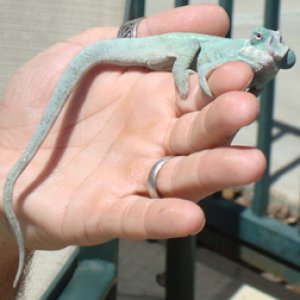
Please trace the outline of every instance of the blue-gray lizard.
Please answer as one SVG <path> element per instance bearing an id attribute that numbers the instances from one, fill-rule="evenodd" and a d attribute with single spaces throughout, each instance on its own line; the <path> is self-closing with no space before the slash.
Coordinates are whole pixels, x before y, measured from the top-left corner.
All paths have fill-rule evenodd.
<path id="1" fill-rule="evenodd" d="M 108 63 L 121 66 L 143 66 L 153 70 L 172 70 L 176 87 L 183 99 L 187 97 L 189 92 L 188 77 L 191 69 L 198 72 L 200 86 L 207 95 L 213 97 L 206 80 L 209 73 L 218 66 L 231 61 L 243 61 L 253 69 L 254 77 L 248 88 L 249 91 L 257 95 L 261 92 L 265 83 L 273 79 L 279 70 L 291 68 L 294 64 L 296 59 L 294 52 L 283 42 L 280 32 L 260 27 L 252 32 L 250 39 L 230 39 L 194 33 L 171 33 L 143 38 L 121 39 L 110 39 L 97 42 L 87 47 L 77 54 L 63 73 L 46 108 L 43 116 L 27 147 L 8 175 L 4 186 L 3 197 L 5 213 L 16 238 L 19 249 L 19 266 L 13 286 L 17 285 L 24 268 L 25 256 L 23 234 L 19 223 L 14 212 L 12 202 L 14 185 L 20 175 L 33 158 L 43 142 L 79 80 L 94 66 L 101 63 Z"/>

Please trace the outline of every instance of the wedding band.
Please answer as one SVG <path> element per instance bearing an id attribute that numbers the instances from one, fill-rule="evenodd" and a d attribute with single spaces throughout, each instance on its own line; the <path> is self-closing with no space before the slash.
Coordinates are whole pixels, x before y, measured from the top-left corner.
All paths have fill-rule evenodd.
<path id="1" fill-rule="evenodd" d="M 157 177 L 160 170 L 165 163 L 169 160 L 175 157 L 173 156 L 166 156 L 156 162 L 151 169 L 148 176 L 147 185 L 148 191 L 151 198 L 161 198 L 157 190 L 156 182 L 157 184 Z"/>
<path id="2" fill-rule="evenodd" d="M 134 19 L 126 22 L 120 26 L 117 36 L 119 38 L 136 38 L 137 36 L 137 28 L 139 23 L 143 18 L 143 17 L 141 18 Z"/>

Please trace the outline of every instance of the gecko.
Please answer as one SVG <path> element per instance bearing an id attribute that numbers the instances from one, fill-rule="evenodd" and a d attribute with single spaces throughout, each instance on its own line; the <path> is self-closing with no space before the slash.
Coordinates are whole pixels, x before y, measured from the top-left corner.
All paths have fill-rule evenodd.
<path id="1" fill-rule="evenodd" d="M 121 66 L 139 66 L 148 68 L 152 70 L 171 71 L 174 78 L 175 85 L 183 101 L 189 94 L 188 78 L 191 71 L 198 72 L 199 85 L 205 94 L 214 98 L 207 82 L 208 75 L 216 68 L 225 63 L 233 61 L 240 61 L 246 63 L 252 68 L 254 75 L 253 79 L 246 90 L 258 96 L 266 83 L 274 78 L 280 69 L 289 69 L 295 64 L 296 56 L 293 50 L 283 42 L 280 32 L 267 29 L 263 27 L 254 28 L 249 39 L 233 39 L 201 34 L 185 32 L 169 33 L 141 38 L 117 38 L 104 40 L 96 42 L 79 51 L 69 64 L 60 78 L 46 107 L 42 118 L 23 153 L 7 175 L 3 190 L 3 201 L 5 214 L 17 241 L 19 253 L 19 263 L 13 287 L 17 286 L 25 266 L 25 248 L 24 239 L 20 224 L 14 211 L 12 202 L 15 183 L 26 167 L 32 160 L 50 131 L 70 95 L 82 77 L 94 66 L 102 63 L 106 63 Z"/>

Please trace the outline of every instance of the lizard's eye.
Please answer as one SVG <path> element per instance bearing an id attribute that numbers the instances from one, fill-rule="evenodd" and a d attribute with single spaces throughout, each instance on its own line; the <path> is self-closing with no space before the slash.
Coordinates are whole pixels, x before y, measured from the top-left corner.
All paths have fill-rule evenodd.
<path id="1" fill-rule="evenodd" d="M 263 34 L 260 32 L 256 32 L 255 38 L 258 42 L 259 41 L 263 39 Z"/>

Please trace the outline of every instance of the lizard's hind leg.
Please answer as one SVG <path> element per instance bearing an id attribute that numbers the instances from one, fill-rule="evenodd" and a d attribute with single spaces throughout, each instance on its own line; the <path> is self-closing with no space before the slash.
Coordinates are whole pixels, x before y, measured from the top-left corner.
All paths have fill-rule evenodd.
<path id="1" fill-rule="evenodd" d="M 173 74 L 176 86 L 178 90 L 181 97 L 186 98 L 189 93 L 188 79 L 191 69 L 191 67 L 199 54 L 201 49 L 200 42 L 196 39 L 191 38 L 188 43 L 181 47 L 180 51 L 180 55 L 178 55 L 172 69 Z"/>

